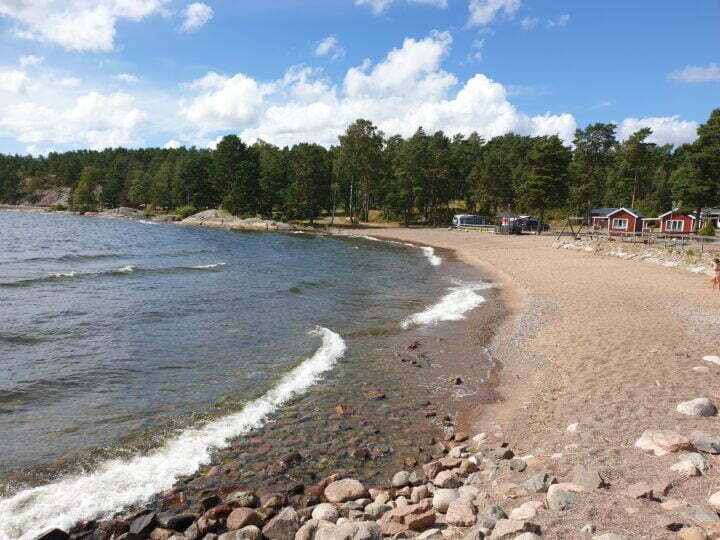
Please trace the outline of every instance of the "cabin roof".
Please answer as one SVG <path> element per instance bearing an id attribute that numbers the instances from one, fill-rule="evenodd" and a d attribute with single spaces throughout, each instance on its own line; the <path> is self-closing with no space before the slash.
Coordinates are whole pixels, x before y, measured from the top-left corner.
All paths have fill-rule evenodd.
<path id="1" fill-rule="evenodd" d="M 694 220 L 695 218 L 696 220 L 695 215 L 694 213 L 690 213 L 680 212 L 678 208 L 675 209 L 670 211 L 668 211 L 658 216 L 658 219 L 661 219 L 666 216 L 674 213 L 683 216 L 687 216 Z"/>
<path id="2" fill-rule="evenodd" d="M 624 211 L 629 214 L 636 218 L 642 218 L 646 216 L 637 210 L 630 208 L 622 207 L 616 209 L 608 214 L 607 215 L 608 217 L 617 213 Z"/>
<path id="3" fill-rule="evenodd" d="M 591 211 L 591 215 L 595 216 L 596 217 L 602 217 L 606 216 L 612 212 L 616 210 L 616 208 L 593 208 Z"/>

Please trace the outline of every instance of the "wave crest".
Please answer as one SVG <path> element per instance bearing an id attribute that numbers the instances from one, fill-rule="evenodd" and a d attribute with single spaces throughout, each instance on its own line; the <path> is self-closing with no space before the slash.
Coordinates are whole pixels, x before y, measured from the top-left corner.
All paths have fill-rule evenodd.
<path id="1" fill-rule="evenodd" d="M 229 440 L 262 426 L 271 414 L 295 396 L 303 393 L 315 384 L 325 372 L 329 372 L 346 351 L 346 344 L 340 335 L 326 328 L 318 327 L 310 333 L 322 337 L 322 344 L 313 355 L 288 373 L 271 389 L 262 396 L 248 403 L 238 412 L 208 423 L 204 426 L 187 430 L 158 449 L 144 455 L 125 460 L 115 459 L 101 464 L 95 471 L 85 475 L 71 476 L 53 483 L 25 490 L 5 499 L 0 499 L 0 538 L 28 540 L 51 528 L 67 529 L 79 521 L 109 516 L 121 508 L 147 501 L 156 493 L 171 487 L 179 476 L 193 473 L 201 466 L 210 462 L 212 449 L 226 446 Z"/>
<path id="2" fill-rule="evenodd" d="M 445 321 L 455 321 L 465 319 L 465 314 L 485 302 L 485 298 L 476 291 L 478 291 L 495 287 L 493 283 L 466 283 L 458 282 L 456 286 L 449 288 L 447 293 L 435 304 L 418 313 L 411 315 L 401 322 L 401 327 L 406 329 L 412 326 L 435 324 Z"/>

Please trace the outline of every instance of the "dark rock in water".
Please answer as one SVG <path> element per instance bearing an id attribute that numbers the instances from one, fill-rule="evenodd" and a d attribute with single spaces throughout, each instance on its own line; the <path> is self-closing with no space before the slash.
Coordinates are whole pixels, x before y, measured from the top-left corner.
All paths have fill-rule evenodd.
<path id="1" fill-rule="evenodd" d="M 302 461 L 302 456 L 299 452 L 295 451 L 284 456 L 281 460 L 282 463 L 288 467 L 290 467 L 299 463 Z"/>
<path id="2" fill-rule="evenodd" d="M 38 536 L 36 540 L 69 540 L 70 536 L 67 532 L 57 528 L 48 531 Z"/>
<path id="3" fill-rule="evenodd" d="M 291 507 L 285 507 L 282 511 L 263 527 L 262 532 L 264 537 L 269 540 L 294 540 L 296 534 L 300 526 L 300 522 L 299 517 L 295 510 Z"/>
<path id="4" fill-rule="evenodd" d="M 96 536 L 97 540 L 107 540 L 114 536 L 116 538 L 129 531 L 129 523 L 124 520 L 107 520 L 99 523 L 96 532 Z"/>
<path id="5" fill-rule="evenodd" d="M 286 475 L 281 475 L 269 480 L 266 484 L 265 487 L 268 492 L 277 492 L 286 495 L 302 493 L 304 489 L 304 484 Z"/>
<path id="6" fill-rule="evenodd" d="M 181 514 L 172 514 L 167 513 L 158 515 L 158 522 L 161 527 L 181 532 L 188 528 L 198 517 L 196 514 L 185 513 Z"/>
<path id="7" fill-rule="evenodd" d="M 369 399 L 374 400 L 380 400 L 386 397 L 384 393 L 378 389 L 365 387 L 362 389 L 362 393 Z"/>
<path id="8" fill-rule="evenodd" d="M 279 493 L 271 493 L 261 498 L 261 507 L 264 509 L 278 509 L 284 506 L 287 498 L 283 494 Z"/>
<path id="9" fill-rule="evenodd" d="M 259 501 L 258 497 L 254 493 L 250 491 L 241 490 L 239 491 L 233 491 L 230 495 L 226 497 L 225 502 L 230 503 L 242 507 L 255 508 L 259 505 Z"/>
<path id="10" fill-rule="evenodd" d="M 157 517 L 155 513 L 148 513 L 141 515 L 133 520 L 128 531 L 131 533 L 142 535 L 147 535 L 157 526 Z"/>
<path id="11" fill-rule="evenodd" d="M 222 503 L 222 500 L 216 495 L 213 495 L 202 498 L 200 501 L 200 507 L 205 511 L 206 511 Z"/>

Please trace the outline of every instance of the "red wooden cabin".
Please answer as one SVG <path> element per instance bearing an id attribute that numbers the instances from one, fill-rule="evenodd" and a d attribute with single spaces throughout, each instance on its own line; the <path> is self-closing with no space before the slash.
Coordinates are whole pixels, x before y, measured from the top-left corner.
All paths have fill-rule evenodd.
<path id="1" fill-rule="evenodd" d="M 642 220 L 644 216 L 639 211 L 629 208 L 622 207 L 615 210 L 607 215 L 608 223 L 608 234 L 617 236 L 622 235 L 627 235 L 638 234 L 642 232 L 643 225 Z"/>
<path id="2" fill-rule="evenodd" d="M 695 216 L 689 214 L 679 213 L 674 211 L 670 211 L 658 216 L 661 227 L 661 233 L 666 234 L 691 234 L 694 230 Z"/>

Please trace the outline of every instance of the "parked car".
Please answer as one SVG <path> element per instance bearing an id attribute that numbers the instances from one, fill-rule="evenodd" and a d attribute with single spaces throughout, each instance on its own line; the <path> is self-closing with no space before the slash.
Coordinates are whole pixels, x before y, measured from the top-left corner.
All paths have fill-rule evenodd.
<path id="1" fill-rule="evenodd" d="M 535 218 L 530 217 L 525 219 L 524 218 L 523 230 L 528 231 L 535 231 L 538 229 L 538 225 L 539 221 Z M 546 223 L 542 223 L 542 231 L 548 231 L 550 226 Z"/>
<path id="2" fill-rule="evenodd" d="M 453 227 L 474 227 L 479 226 L 488 225 L 487 220 L 478 215 L 470 214 L 458 214 L 453 217 L 452 221 Z"/>

